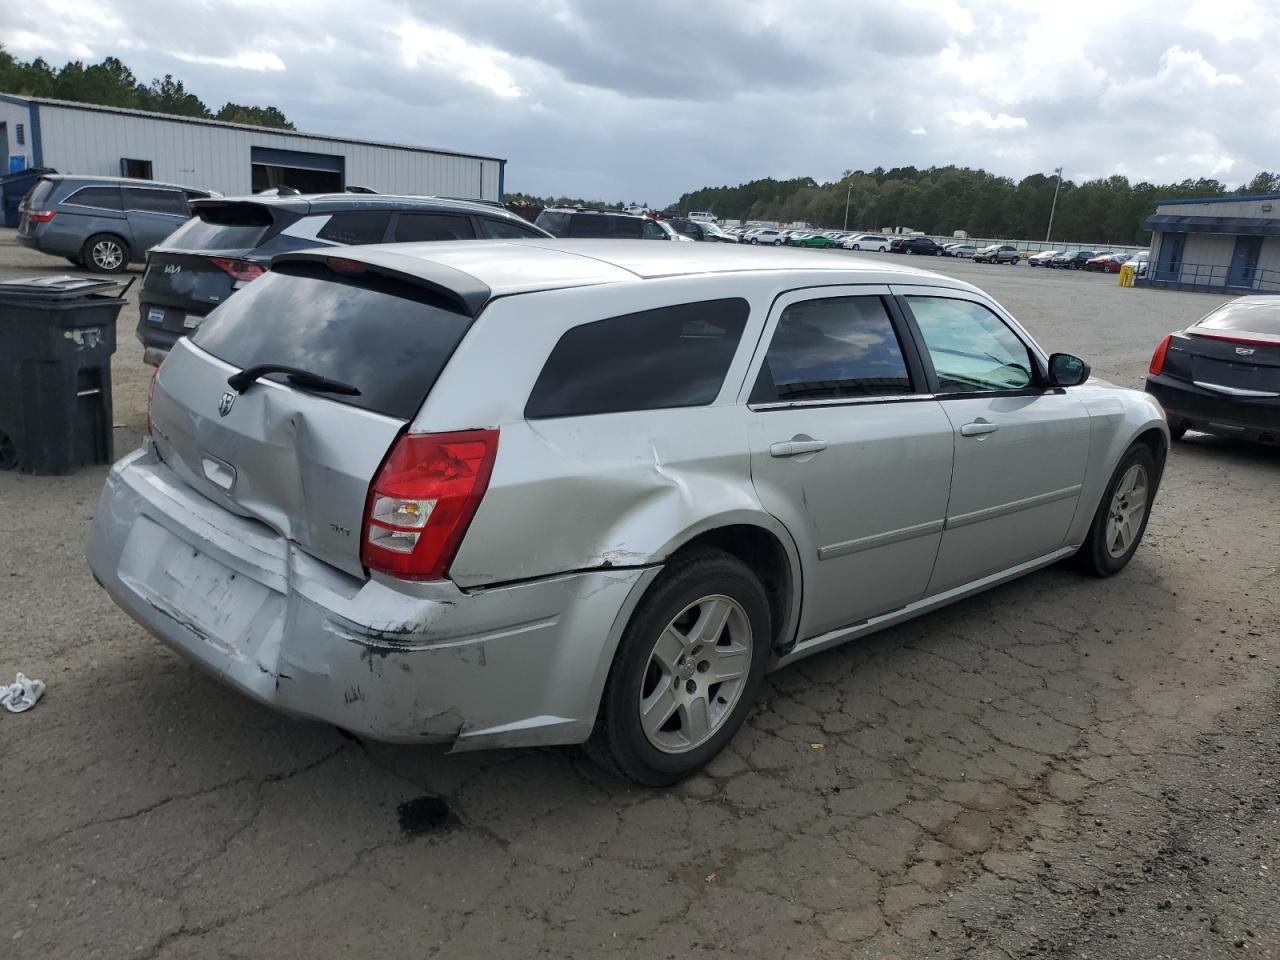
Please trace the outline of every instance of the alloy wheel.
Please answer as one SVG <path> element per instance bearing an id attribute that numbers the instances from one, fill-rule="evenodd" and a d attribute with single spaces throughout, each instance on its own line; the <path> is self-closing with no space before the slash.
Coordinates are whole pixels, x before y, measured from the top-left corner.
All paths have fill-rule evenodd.
<path id="1" fill-rule="evenodd" d="M 744 690 L 750 670 L 753 646 L 750 621 L 742 605 L 728 596 L 716 594 L 702 598 L 688 605 L 674 617 L 656 640 L 644 673 L 638 705 L 642 730 L 650 745 L 665 753 L 676 754 L 692 751 L 712 737 L 731 716 Z"/>
<path id="2" fill-rule="evenodd" d="M 1123 557 L 1133 545 L 1141 530 L 1148 502 L 1148 484 L 1147 471 L 1141 463 L 1135 463 L 1126 470 L 1117 485 L 1110 504 L 1106 528 L 1106 550 L 1113 559 Z"/>
<path id="3" fill-rule="evenodd" d="M 118 269 L 123 261 L 123 251 L 119 244 L 110 240 L 99 240 L 92 248 L 91 255 L 95 264 L 100 268 L 108 271 Z"/>

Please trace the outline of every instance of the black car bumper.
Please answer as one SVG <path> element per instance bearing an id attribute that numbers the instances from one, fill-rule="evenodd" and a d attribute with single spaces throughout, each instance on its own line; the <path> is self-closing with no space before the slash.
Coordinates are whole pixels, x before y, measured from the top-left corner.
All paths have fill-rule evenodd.
<path id="1" fill-rule="evenodd" d="M 1280 443 L 1280 397 L 1234 397 L 1167 376 L 1149 376 L 1146 381 L 1146 391 L 1154 396 L 1164 409 L 1171 429 L 1185 428 L 1218 435 L 1271 444 Z"/>

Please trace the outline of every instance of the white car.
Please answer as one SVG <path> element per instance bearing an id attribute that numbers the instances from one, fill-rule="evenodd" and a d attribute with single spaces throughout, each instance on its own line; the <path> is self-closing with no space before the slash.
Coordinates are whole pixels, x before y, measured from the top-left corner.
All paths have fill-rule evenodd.
<path id="1" fill-rule="evenodd" d="M 1029 256 L 1027 259 L 1028 266 L 1034 267 L 1039 266 L 1050 266 L 1053 259 L 1064 251 L 1056 250 L 1048 250 Z"/>
<path id="2" fill-rule="evenodd" d="M 889 251 L 890 238 L 877 234 L 855 234 L 846 238 L 841 244 L 844 249 L 857 250 L 871 250 L 879 252 L 885 252 Z"/>
<path id="3" fill-rule="evenodd" d="M 786 242 L 782 231 L 775 228 L 755 228 L 742 237 L 745 242 L 752 244 L 767 244 L 780 246 Z"/>

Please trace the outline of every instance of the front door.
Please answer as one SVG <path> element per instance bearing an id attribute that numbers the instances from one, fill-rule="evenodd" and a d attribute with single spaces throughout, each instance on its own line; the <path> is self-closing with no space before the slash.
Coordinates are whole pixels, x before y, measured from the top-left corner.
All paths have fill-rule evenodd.
<path id="1" fill-rule="evenodd" d="M 901 607 L 924 596 L 942 533 L 951 475 L 954 431 L 940 404 L 924 391 L 923 366 L 902 345 L 907 332 L 890 301 L 888 287 L 833 287 L 792 292 L 776 303 L 762 342 L 763 358 L 757 357 L 748 403 L 752 477 L 762 504 L 790 530 L 801 556 L 803 582 L 800 640 Z"/>
<path id="2" fill-rule="evenodd" d="M 1171 282 L 1175 282 L 1180 279 L 1186 235 L 1181 233 L 1164 233 L 1161 238 L 1158 268 L 1156 279 Z"/>
<path id="3" fill-rule="evenodd" d="M 1236 241 L 1227 281 L 1228 286 L 1249 289 L 1254 287 L 1262 240 L 1261 236 L 1239 236 Z"/>
<path id="4" fill-rule="evenodd" d="M 949 291 L 904 297 L 920 337 L 936 395 L 955 433 L 955 455 L 946 524 L 928 593 L 933 595 L 1046 555 L 1062 547 L 1079 502 L 1089 451 L 1091 418 L 1072 391 L 1045 386 L 1039 362 L 1011 325 L 979 298 Z"/>

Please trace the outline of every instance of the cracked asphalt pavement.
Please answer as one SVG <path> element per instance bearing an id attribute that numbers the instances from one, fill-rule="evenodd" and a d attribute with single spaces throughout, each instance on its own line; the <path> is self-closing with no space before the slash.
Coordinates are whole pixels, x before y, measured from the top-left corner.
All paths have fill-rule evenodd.
<path id="1" fill-rule="evenodd" d="M 162 648 L 108 601 L 83 564 L 83 542 L 106 467 L 57 478 L 0 475 L 0 675 L 21 671 L 49 682 L 44 700 L 26 715 L 0 714 L 0 940 L 5 958 L 382 957 L 647 957 L 1280 958 L 1280 789 L 1280 601 L 1280 452 L 1195 435 L 1174 447 L 1145 542 L 1123 575 L 1100 582 L 1059 566 L 772 675 L 746 728 L 706 772 L 671 790 L 638 790 L 610 779 L 574 749 L 447 755 L 439 750 L 355 742 L 331 728 L 284 719 L 232 692 Z M 926 264 L 980 283 L 1022 319 L 1046 348 L 1077 352 L 1114 383 L 1138 386 L 1157 338 L 1210 310 L 1222 297 L 1119 289 L 1111 278 L 933 260 Z M 130 307 L 121 315 L 114 367 L 118 454 L 139 442 L 147 383 Z M 65 264 L 15 248 L 11 230 L 0 232 L 0 277 L 59 273 Z"/>

